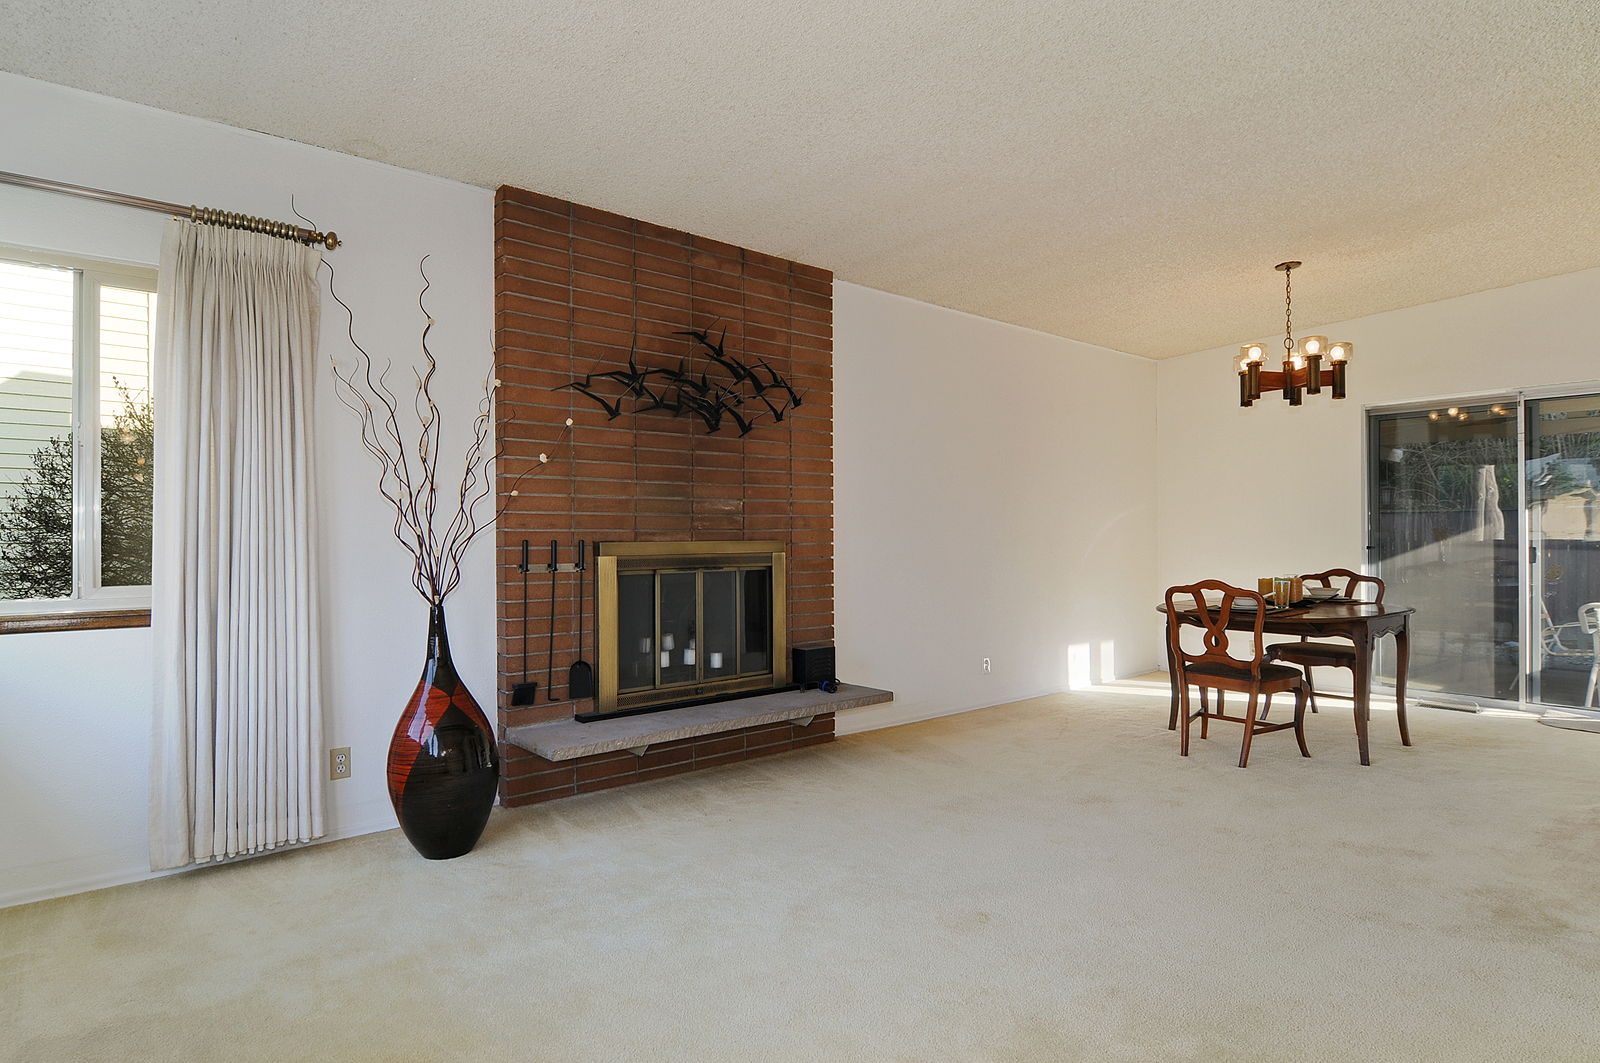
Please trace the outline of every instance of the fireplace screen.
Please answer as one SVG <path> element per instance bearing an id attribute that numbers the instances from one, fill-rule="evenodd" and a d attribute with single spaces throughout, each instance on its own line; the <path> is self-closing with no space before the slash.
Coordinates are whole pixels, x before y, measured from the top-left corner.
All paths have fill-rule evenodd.
<path id="1" fill-rule="evenodd" d="M 601 543 L 597 562 L 598 714 L 626 711 L 780 687 L 787 683 L 784 611 L 785 554 L 782 543 L 766 542 L 706 543 Z"/>

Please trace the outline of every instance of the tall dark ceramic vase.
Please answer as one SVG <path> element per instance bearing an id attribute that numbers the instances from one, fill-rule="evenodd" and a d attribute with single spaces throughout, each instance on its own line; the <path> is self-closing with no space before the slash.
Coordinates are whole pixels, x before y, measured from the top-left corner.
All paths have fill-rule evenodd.
<path id="1" fill-rule="evenodd" d="M 387 771 L 388 789 L 399 822 L 410 843 L 427 859 L 449 859 L 466 854 L 474 847 L 486 825 L 497 791 L 498 769 L 495 741 L 489 721 L 461 682 L 451 661 L 443 605 L 431 606 L 426 662 L 418 685 L 399 720 L 389 747 Z"/>

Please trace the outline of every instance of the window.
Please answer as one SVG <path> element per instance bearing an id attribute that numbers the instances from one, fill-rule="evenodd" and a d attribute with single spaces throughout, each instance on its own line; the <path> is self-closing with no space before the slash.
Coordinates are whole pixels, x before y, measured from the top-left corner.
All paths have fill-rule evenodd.
<path id="1" fill-rule="evenodd" d="M 155 270 L 0 248 L 0 620 L 9 614 L 64 614 L 148 608 L 150 596 L 153 434 L 153 405 L 150 386 L 150 345 L 155 316 Z"/>

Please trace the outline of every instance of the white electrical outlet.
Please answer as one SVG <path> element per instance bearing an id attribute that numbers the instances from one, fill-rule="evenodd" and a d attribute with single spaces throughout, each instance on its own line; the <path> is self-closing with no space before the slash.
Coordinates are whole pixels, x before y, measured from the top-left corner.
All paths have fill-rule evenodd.
<path id="1" fill-rule="evenodd" d="M 338 780 L 350 777 L 351 765 L 351 754 L 350 747 L 330 748 L 329 755 L 329 780 Z"/>
<path id="2" fill-rule="evenodd" d="M 987 657 L 982 659 L 982 670 L 984 674 L 991 674 L 992 670 L 991 663 L 991 659 Z"/>

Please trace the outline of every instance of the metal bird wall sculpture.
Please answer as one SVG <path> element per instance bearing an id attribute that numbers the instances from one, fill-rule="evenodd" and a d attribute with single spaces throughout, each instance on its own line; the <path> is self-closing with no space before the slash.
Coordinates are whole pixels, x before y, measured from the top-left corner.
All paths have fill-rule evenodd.
<path id="1" fill-rule="evenodd" d="M 674 333 L 691 339 L 727 379 L 718 379 L 703 371 L 697 377 L 692 371 L 693 354 L 680 360 L 677 368 L 639 366 L 635 349 L 630 350 L 627 369 L 589 374 L 559 387 L 574 390 L 596 402 L 612 420 L 626 412 L 637 414 L 661 410 L 676 416 L 693 416 L 705 424 L 708 435 L 720 431 L 728 419 L 738 427 L 741 438 L 755 429 L 764 417 L 780 424 L 788 412 L 803 404 L 803 396 L 763 358 L 751 365 L 726 350 L 727 327 L 713 340 L 711 331 L 692 329 Z M 775 403 L 767 394 L 770 390 L 784 393 L 782 401 Z M 758 399 L 765 410 L 746 411 L 745 407 Z M 601 381 L 611 382 L 604 390 L 614 396 L 613 400 L 602 392 Z M 633 402 L 631 411 L 623 408 L 629 398 Z"/>
<path id="2" fill-rule="evenodd" d="M 616 370 L 598 374 L 593 374 L 601 378 L 618 381 L 632 394 L 637 397 L 645 397 L 645 385 L 653 371 L 649 370 L 640 370 L 636 364 L 635 349 L 630 349 L 628 371 Z"/>

